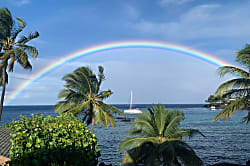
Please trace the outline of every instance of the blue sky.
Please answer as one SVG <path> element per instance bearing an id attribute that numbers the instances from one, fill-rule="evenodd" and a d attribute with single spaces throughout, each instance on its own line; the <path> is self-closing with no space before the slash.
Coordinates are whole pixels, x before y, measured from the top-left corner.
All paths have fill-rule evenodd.
<path id="1" fill-rule="evenodd" d="M 39 58 L 32 61 L 33 71 L 24 71 L 20 66 L 16 65 L 14 73 L 10 74 L 10 82 L 7 88 L 7 95 L 30 76 L 60 58 L 78 50 L 96 45 L 119 41 L 139 40 L 164 42 L 183 46 L 204 52 L 225 61 L 234 64 L 235 52 L 244 47 L 250 37 L 250 15 L 249 10 L 250 0 L 244 0 L 239 1 L 231 0 L 137 0 L 111 0 L 107 1 L 101 0 L 76 0 L 72 1 L 66 0 L 0 0 L 0 7 L 8 7 L 15 17 L 20 17 L 26 21 L 27 27 L 24 33 L 38 31 L 41 36 L 31 43 L 39 49 Z M 204 103 L 207 97 L 215 91 L 218 85 L 230 77 L 220 79 L 216 73 L 217 67 L 188 56 L 165 51 L 146 49 L 124 49 L 104 52 L 81 58 L 75 61 L 68 63 L 29 86 L 23 93 L 9 104 L 14 105 L 41 104 L 54 104 L 58 101 L 57 96 L 63 85 L 62 77 L 66 74 L 81 66 L 88 66 L 96 71 L 98 65 L 103 65 L 105 69 L 106 79 L 101 89 L 110 89 L 115 92 L 112 97 L 106 101 L 110 103 L 128 103 L 130 91 L 134 90 L 134 103 Z"/>

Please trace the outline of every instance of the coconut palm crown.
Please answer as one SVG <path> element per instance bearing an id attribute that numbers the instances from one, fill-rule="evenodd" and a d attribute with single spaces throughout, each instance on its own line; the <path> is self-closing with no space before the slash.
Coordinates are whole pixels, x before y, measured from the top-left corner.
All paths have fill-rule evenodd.
<path id="1" fill-rule="evenodd" d="M 202 162 L 191 147 L 181 140 L 184 137 L 191 137 L 197 134 L 204 136 L 200 131 L 193 129 L 184 129 L 180 128 L 180 122 L 184 120 L 184 115 L 182 111 L 176 110 L 165 109 L 164 105 L 153 105 L 152 108 L 148 108 L 147 112 L 145 112 L 137 116 L 131 127 L 130 131 L 128 133 L 131 137 L 124 140 L 120 143 L 119 151 L 128 150 L 125 154 L 123 162 L 124 165 L 153 165 L 157 166 L 163 165 L 178 166 L 182 164 L 188 166 L 195 166 L 202 165 Z"/>
<path id="2" fill-rule="evenodd" d="M 27 44 L 31 40 L 36 38 L 40 36 L 38 32 L 32 33 L 30 33 L 26 36 L 19 36 L 21 32 L 22 32 L 26 25 L 24 21 L 20 18 L 16 18 L 16 20 L 12 17 L 11 12 L 6 8 L 0 8 L 0 86 L 2 86 L 2 91 L 0 107 L 0 121 L 1 119 L 2 111 L 4 100 L 6 85 L 7 82 L 8 84 L 8 75 L 7 70 L 12 73 L 14 69 L 14 65 L 17 61 L 24 69 L 32 69 L 32 65 L 29 61 L 29 56 L 35 58 L 38 56 L 38 52 L 36 48 L 32 46 Z"/>
<path id="3" fill-rule="evenodd" d="M 91 69 L 87 67 L 81 67 L 63 77 L 63 80 L 66 81 L 65 88 L 60 93 L 58 97 L 59 99 L 64 98 L 64 100 L 57 103 L 55 107 L 55 112 L 71 112 L 76 115 L 81 115 L 83 118 L 83 122 L 87 123 L 88 125 L 92 123 L 91 129 L 93 133 L 94 128 L 94 124 L 100 125 L 100 123 L 103 123 L 105 127 L 108 127 L 109 123 L 115 128 L 115 121 L 111 113 L 118 113 L 123 115 L 123 112 L 113 106 L 104 103 L 103 100 L 111 96 L 112 94 L 111 90 L 103 91 L 99 90 L 104 79 L 104 69 L 102 66 L 98 66 L 99 72 L 96 76 Z"/>
<path id="4" fill-rule="evenodd" d="M 240 63 L 243 67 L 244 68 L 240 68 L 232 66 L 225 66 L 218 68 L 218 72 L 221 77 L 225 76 L 227 74 L 232 74 L 237 77 L 225 82 L 218 87 L 217 90 L 214 95 L 215 96 L 229 100 L 232 99 L 234 100 L 229 104 L 218 114 L 214 117 L 214 120 L 223 119 L 225 120 L 230 118 L 233 114 L 234 113 L 239 111 L 240 110 L 248 110 L 248 115 L 244 117 L 243 117 L 242 121 L 248 123 L 250 120 L 250 45 L 246 45 L 246 47 L 237 53 L 236 62 Z"/>

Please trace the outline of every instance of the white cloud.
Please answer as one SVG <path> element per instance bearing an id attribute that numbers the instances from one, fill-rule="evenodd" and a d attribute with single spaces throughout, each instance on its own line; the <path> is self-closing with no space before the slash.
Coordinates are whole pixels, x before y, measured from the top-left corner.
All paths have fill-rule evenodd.
<path id="1" fill-rule="evenodd" d="M 179 5 L 191 2 L 195 1 L 193 0 L 160 0 L 160 4 L 162 5 L 171 4 L 175 4 Z"/>
<path id="2" fill-rule="evenodd" d="M 214 55 L 216 56 L 225 57 L 232 56 L 236 54 L 236 51 L 232 49 L 221 49 L 216 51 L 215 51 Z"/>
<path id="3" fill-rule="evenodd" d="M 30 0 L 20 0 L 19 3 L 19 5 L 23 5 L 31 3 L 30 2 Z"/>
<path id="4" fill-rule="evenodd" d="M 139 17 L 139 13 L 137 9 L 134 7 L 129 5 L 125 5 L 127 6 L 124 6 L 124 11 L 128 17 L 135 19 L 137 19 Z"/>
<path id="5" fill-rule="evenodd" d="M 21 6 L 29 4 L 31 1 L 29 0 L 6 0 L 6 1 L 11 3 L 12 4 L 13 4 L 17 6 Z"/>
<path id="6" fill-rule="evenodd" d="M 217 4 L 211 4 L 209 5 L 201 5 L 194 7 L 187 12 L 183 14 L 178 18 L 174 21 L 170 22 L 155 22 L 148 20 L 140 20 L 135 24 L 131 25 L 140 33 L 151 35 L 157 35 L 165 39 L 172 40 L 185 40 L 202 39 L 206 38 L 208 39 L 225 37 L 226 38 L 245 38 L 250 37 L 250 25 L 248 9 L 247 7 L 239 6 L 229 12 L 224 7 Z"/>
<path id="7" fill-rule="evenodd" d="M 29 44 L 29 45 L 33 45 L 37 47 L 42 47 L 47 44 L 48 44 L 48 42 L 39 38 L 37 38 L 35 39 L 30 41 Z"/>

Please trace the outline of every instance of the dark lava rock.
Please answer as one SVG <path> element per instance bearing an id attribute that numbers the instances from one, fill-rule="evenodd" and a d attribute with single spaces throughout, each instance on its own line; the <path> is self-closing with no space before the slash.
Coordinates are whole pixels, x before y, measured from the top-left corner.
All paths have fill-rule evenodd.
<path id="1" fill-rule="evenodd" d="M 216 163 L 218 164 L 210 165 L 211 166 L 246 166 L 244 165 L 235 164 L 225 163 Z"/>
<path id="2" fill-rule="evenodd" d="M 100 166 L 112 166 L 112 164 L 107 165 L 103 162 L 98 165 Z"/>

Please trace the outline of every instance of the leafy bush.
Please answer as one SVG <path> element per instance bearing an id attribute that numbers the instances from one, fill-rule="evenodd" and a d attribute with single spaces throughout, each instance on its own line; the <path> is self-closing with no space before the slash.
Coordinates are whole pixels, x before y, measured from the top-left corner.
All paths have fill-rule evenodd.
<path id="1" fill-rule="evenodd" d="M 61 114 L 54 118 L 50 116 L 44 118 L 42 114 L 33 116 L 29 118 L 20 115 L 20 120 L 16 121 L 6 125 L 7 128 L 16 132 L 11 135 L 11 140 L 12 146 L 10 150 L 11 160 L 9 163 L 11 165 L 23 165 L 27 166 L 32 165 L 42 166 L 47 165 L 89 165 L 87 166 L 97 165 L 100 154 L 100 150 L 97 144 L 97 140 L 94 134 L 91 133 L 84 124 L 71 114 Z"/>

